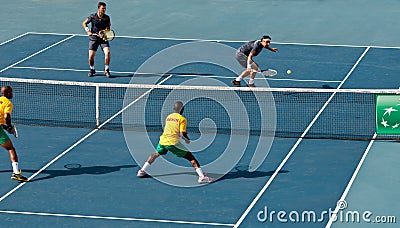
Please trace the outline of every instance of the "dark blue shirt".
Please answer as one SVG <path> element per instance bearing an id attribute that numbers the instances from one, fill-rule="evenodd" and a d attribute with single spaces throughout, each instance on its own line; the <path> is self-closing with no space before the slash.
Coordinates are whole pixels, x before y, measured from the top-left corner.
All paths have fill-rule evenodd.
<path id="1" fill-rule="evenodd" d="M 262 51 L 263 47 L 260 41 L 261 40 L 253 40 L 255 41 L 250 41 L 242 45 L 238 50 L 243 53 L 247 56 L 252 52 L 254 52 L 254 56 L 256 56 Z"/>
<path id="2" fill-rule="evenodd" d="M 91 32 L 93 33 L 97 33 L 102 30 L 104 30 L 109 27 L 110 23 L 110 18 L 108 15 L 104 14 L 102 18 L 99 18 L 96 12 L 95 14 L 91 14 L 87 19 L 87 23 L 91 23 Z"/>

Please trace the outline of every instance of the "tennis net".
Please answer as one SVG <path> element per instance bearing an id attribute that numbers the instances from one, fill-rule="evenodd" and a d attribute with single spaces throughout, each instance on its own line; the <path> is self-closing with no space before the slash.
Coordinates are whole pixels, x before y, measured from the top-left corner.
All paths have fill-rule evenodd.
<path id="1" fill-rule="evenodd" d="M 188 132 L 201 133 L 209 131 L 225 134 L 233 133 L 295 138 L 371 140 L 376 130 L 375 100 L 376 94 L 398 94 L 399 90 L 343 89 L 261 88 L 210 86 L 154 85 L 134 84 L 95 83 L 12 78 L 0 78 L 0 86 L 9 85 L 13 87 L 14 99 L 13 121 L 18 124 L 69 127 L 157 131 L 161 132 L 166 115 L 172 112 L 172 103 L 178 100 L 184 100 L 186 104 L 184 116 L 188 119 Z M 375 139 L 398 139 L 399 135 L 383 135 Z"/>

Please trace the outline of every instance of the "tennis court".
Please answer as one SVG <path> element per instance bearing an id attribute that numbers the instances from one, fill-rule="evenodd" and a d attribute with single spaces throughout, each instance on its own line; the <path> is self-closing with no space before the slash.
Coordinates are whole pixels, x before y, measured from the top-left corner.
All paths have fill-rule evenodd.
<path id="1" fill-rule="evenodd" d="M 78 35 L 27 33 L 0 45 L 2 51 L 16 54 L 1 58 L 1 77 L 5 78 L 2 84 L 11 84 L 15 90 L 13 101 L 16 107 L 14 117 L 19 125 L 20 137 L 14 140 L 24 173 L 33 179 L 29 183 L 19 184 L 9 179 L 9 165 L 6 159 L 1 160 L 1 207 L 2 226 L 20 227 L 53 225 L 57 227 L 67 226 L 104 227 L 235 227 L 323 227 L 333 222 L 332 227 L 347 227 L 350 223 L 330 221 L 328 216 L 321 216 L 324 211 L 335 210 L 339 200 L 346 200 L 349 210 L 371 211 L 376 215 L 397 216 L 398 207 L 389 204 L 397 196 L 396 165 L 398 142 L 370 141 L 374 136 L 373 96 L 363 96 L 334 94 L 332 101 L 327 102 L 332 93 L 274 93 L 277 113 L 276 135 L 266 159 L 253 173 L 248 171 L 249 164 L 262 138 L 256 134 L 248 134 L 242 157 L 232 169 L 213 183 L 204 186 L 187 188 L 171 186 L 152 178 L 138 179 L 135 174 L 140 167 L 132 157 L 121 127 L 122 116 L 118 115 L 108 122 L 111 117 L 122 109 L 126 91 L 112 86 L 130 83 L 135 76 L 140 81 L 154 77 L 135 72 L 146 59 L 169 47 L 194 42 L 190 40 L 120 37 L 112 41 L 114 57 L 111 71 L 114 77 L 109 79 L 101 75 L 87 78 L 86 49 L 71 51 L 71 47 L 87 45 L 87 37 Z M 400 48 L 293 44 L 275 43 L 280 51 L 274 55 L 265 52 L 260 56 L 259 63 L 272 65 L 279 71 L 278 76 L 267 80 L 271 88 L 340 89 L 398 89 L 400 68 L 395 67 Z M 228 87 L 235 74 L 221 67 L 202 63 L 190 63 L 174 69 L 165 76 L 155 76 L 154 84 L 170 86 L 181 85 L 199 78 L 216 81 Z M 222 152 L 229 142 L 230 134 L 218 132 L 208 147 L 195 155 L 202 164 L 212 163 Z M 202 100 L 187 108 L 187 114 L 193 121 L 194 140 L 203 137 L 202 132 L 195 132 L 204 112 L 209 119 L 214 115 L 207 115 L 207 107 L 213 112 L 218 112 L 219 108 Z M 105 123 L 102 128 L 96 128 L 95 103 L 96 92 L 91 85 L 105 83 L 112 89 L 100 90 L 99 98 L 114 98 L 109 102 L 100 103 L 100 123 Z M 162 112 L 163 90 L 149 93 L 156 98 L 147 100 L 145 111 Z M 141 141 L 134 141 L 135 137 L 129 142 L 146 157 L 153 151 Z M 314 211 L 316 221 L 300 222 L 303 211 Z M 157 143 L 160 132 L 156 130 L 145 133 L 151 143 Z M 215 117 L 216 130 L 224 129 L 221 110 Z M 236 48 L 243 42 L 222 41 L 218 44 Z M 146 93 L 147 88 L 135 88 L 136 93 L 131 100 Z M 279 211 L 301 215 L 297 218 L 287 216 L 277 217 Z M 361 133 L 363 140 L 331 139 L 335 137 L 359 137 Z M 373 225 L 365 222 L 352 222 L 351 227 Z M 180 165 L 186 163 L 167 155 L 168 160 Z M 295 70 L 290 76 L 283 73 L 288 65 Z M 23 43 L 31 43 L 29 51 L 19 49 Z M 256 119 L 262 114 L 254 112 L 249 119 Z M 160 125 L 160 119 L 153 120 L 151 116 L 149 121 Z M 101 66 L 102 58 L 97 58 L 96 65 Z M 375 192 L 383 188 L 386 196 Z M 243 95 L 250 104 L 251 95 Z M 256 123 L 250 122 L 251 129 L 256 128 Z M 47 84 L 43 80 L 60 82 Z M 64 53 L 62 62 L 58 53 Z M 142 46 L 152 46 L 143 51 Z M 386 75 L 383 80 L 377 75 Z M 79 84 L 68 85 L 71 81 Z M 181 176 L 170 174 L 177 179 Z M 396 225 L 388 223 L 385 227 Z M 359 174 L 352 180 L 354 173 Z"/>
<path id="2" fill-rule="evenodd" d="M 96 10 L 97 1 L 35 1 L 4 1 L 2 15 L 6 19 L 0 34 L 0 85 L 12 85 L 14 92 L 13 120 L 18 125 L 19 137 L 12 139 L 18 153 L 22 172 L 32 180 L 22 185 L 10 179 L 11 168 L 7 152 L 3 152 L 0 162 L 0 227 L 268 227 L 397 227 L 399 216 L 399 193 L 399 141 L 375 135 L 375 93 L 382 92 L 396 93 L 400 86 L 398 59 L 400 52 L 396 27 L 399 20 L 398 1 L 310 1 L 190 1 L 107 1 L 107 6 L 117 38 L 111 41 L 111 79 L 102 74 L 104 62 L 101 50 L 96 55 L 96 76 L 88 78 L 87 49 L 88 41 L 81 26 L 83 19 Z M 185 114 L 192 143 L 188 145 L 206 172 L 218 180 L 208 185 L 198 185 L 196 175 L 189 163 L 170 154 L 154 163 L 155 175 L 151 178 L 137 178 L 136 173 L 158 141 L 165 116 L 176 98 L 187 102 Z M 253 40 L 265 33 L 272 35 L 272 46 L 280 49 L 277 53 L 263 51 L 256 59 L 262 68 L 274 68 L 279 72 L 276 77 L 267 78 L 257 75 L 254 89 L 232 87 L 231 82 L 241 70 L 231 52 L 248 40 Z M 171 164 L 187 168 L 178 172 L 162 168 Z M 292 74 L 285 74 L 291 68 Z"/>

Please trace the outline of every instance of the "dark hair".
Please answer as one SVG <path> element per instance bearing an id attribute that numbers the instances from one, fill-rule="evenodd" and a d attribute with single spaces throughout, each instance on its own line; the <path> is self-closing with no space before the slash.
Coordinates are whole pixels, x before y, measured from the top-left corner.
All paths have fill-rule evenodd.
<path id="1" fill-rule="evenodd" d="M 173 108 L 176 113 L 178 113 L 182 114 L 184 110 L 184 106 L 182 102 L 179 101 L 174 104 L 174 108 Z"/>
<path id="2" fill-rule="evenodd" d="M 98 8 L 100 8 L 102 6 L 106 7 L 106 3 L 102 2 L 98 2 Z"/>
<path id="3" fill-rule="evenodd" d="M 8 98 L 9 98 L 8 95 L 11 91 L 12 93 L 12 87 L 7 85 L 5 87 L 4 85 L 1 89 L 1 91 L 2 95 Z"/>
<path id="4" fill-rule="evenodd" d="M 267 39 L 272 40 L 270 36 L 268 35 L 263 35 L 261 39 L 260 38 L 261 42 L 263 39 Z"/>

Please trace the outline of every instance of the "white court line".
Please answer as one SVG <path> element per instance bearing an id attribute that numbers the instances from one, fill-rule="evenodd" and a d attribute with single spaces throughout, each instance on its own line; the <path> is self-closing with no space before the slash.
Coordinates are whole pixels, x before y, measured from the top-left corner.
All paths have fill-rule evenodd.
<path id="1" fill-rule="evenodd" d="M 71 36 L 56 43 L 41 50 L 19 61 L 1 70 L 0 71 L 1 72 L 2 72 L 22 62 L 27 60 L 28 59 L 41 53 L 48 49 L 57 45 L 75 36 Z M 24 182 L 17 186 L 9 192 L 2 197 L 0 198 L 0 202 L 9 195 L 18 189 L 26 183 Z"/>
<path id="2" fill-rule="evenodd" d="M 75 218 L 99 219 L 110 220 L 134 221 L 147 222 L 165 223 L 184 224 L 199 225 L 218 226 L 222 226 L 233 227 L 234 224 L 215 223 L 201 222 L 180 221 L 174 220 L 168 220 L 146 219 L 135 218 L 121 217 L 100 216 L 86 215 L 65 214 L 53 213 L 32 212 L 12 211 L 0 210 L 0 213 L 13 214 L 33 215 L 42 216 L 64 217 Z"/>
<path id="3" fill-rule="evenodd" d="M 289 81 L 306 82 L 310 82 L 327 83 L 339 83 L 342 81 L 328 80 L 321 80 L 305 79 L 299 79 L 283 78 L 266 78 L 266 80 L 277 81 Z M 263 80 L 265 79 L 261 79 L 259 80 Z"/>
<path id="4" fill-rule="evenodd" d="M 75 69 L 61 68 L 42 67 L 34 67 L 20 66 L 16 66 L 12 68 L 17 69 L 24 69 L 41 70 L 45 70 L 62 71 L 67 71 L 80 72 L 84 72 L 89 70 L 87 69 L 83 70 L 79 69 Z"/>
<path id="5" fill-rule="evenodd" d="M 288 155 L 281 164 L 271 177 L 270 179 L 264 187 L 264 191 L 260 192 L 262 194 L 266 189 L 275 177 L 279 171 L 283 166 L 286 162 L 293 152 L 294 150 L 291 153 L 290 151 Z M 359 47 L 363 47 L 361 46 L 341 45 L 326 45 L 329 46 L 340 46 Z M 305 44 L 297 43 L 294 45 L 314 45 L 312 44 Z M 235 226 L 236 228 L 239 224 L 240 226 L 241 221 L 239 219 L 238 224 L 237 222 Z M 39 173 L 39 172 L 34 174 L 29 178 L 31 179 Z M 0 198 L 0 202 L 6 197 L 10 194 L 7 194 L 7 196 L 2 196 L 4 197 Z M 371 47 L 368 47 L 368 48 L 364 53 L 362 57 L 359 58 L 361 59 L 369 49 Z M 179 39 L 165 38 L 163 39 L 177 40 L 179 40 Z M 229 42 L 245 42 L 243 41 L 226 41 Z M 295 148 L 299 144 L 301 140 L 299 141 L 299 139 L 297 144 L 296 142 Z M 305 132 L 303 134 L 305 135 L 309 129 L 308 127 Z M 320 44 L 315 44 L 315 45 L 320 46 L 325 46 Z M 131 38 L 139 38 L 141 37 L 128 37 Z M 142 37 L 142 38 L 146 38 L 151 39 L 150 37 Z M 26 183 L 21 183 L 20 186 L 24 185 Z M 155 39 L 161 39 L 163 38 L 152 38 Z M 356 67 L 353 67 L 352 71 Z M 347 75 L 349 76 L 351 73 L 351 72 Z M 243 217 L 242 215 L 243 219 L 241 220 L 243 220 L 245 216 Z M 338 87 L 339 88 L 343 83 Z M 312 125 L 313 123 L 314 122 L 310 123 Z M 81 35 L 77 35 L 75 36 L 79 36 Z M 181 39 L 180 40 L 184 40 L 185 39 Z M 280 44 L 284 44 L 286 43 L 282 43 Z M 64 154 L 68 152 L 68 151 L 64 153 Z M 12 191 L 13 193 L 16 189 L 13 191 Z M 5 69 L 1 70 L 4 71 Z M 347 78 L 346 76 L 345 81 Z M 26 60 L 25 58 L 24 62 Z M 15 63 L 14 67 L 16 65 Z M 93 131 L 92 135 L 94 133 Z M 89 136 L 92 134 L 88 133 L 90 134 Z M 77 141 L 79 142 L 78 144 L 81 142 Z M 17 189 L 20 187 L 16 186 L 18 187 Z M 56 34 L 51 34 L 54 35 Z M 72 35 L 74 34 L 69 34 Z M 391 47 L 386 47 L 389 48 Z"/>
<path id="6" fill-rule="evenodd" d="M 19 61 L 1 70 L 0 69 L 0 73 L 21 63 L 39 54 L 57 45 L 70 39 L 74 37 L 75 36 L 72 36 L 68 37 L 60 41 L 37 52 Z"/>
<path id="7" fill-rule="evenodd" d="M 0 42 L 0 46 L 4 45 L 5 44 L 20 38 L 21 37 L 25 36 L 26 35 L 30 33 L 25 33 L 23 34 L 22 34 L 18 36 L 8 40 L 1 43 Z"/>
<path id="8" fill-rule="evenodd" d="M 56 161 L 74 148 L 89 137 L 96 132 L 113 119 L 124 111 L 135 103 L 140 99 L 149 93 L 153 90 L 153 89 L 154 88 L 150 89 L 144 93 L 121 110 L 112 116 L 102 124 L 100 125 L 95 129 L 90 132 L 67 149 L 57 156 L 54 159 L 44 166 L 38 171 L 32 175 L 28 178 L 30 180 L 37 176 L 40 173 L 47 168 Z M 28 182 L 23 182 L 18 185 L 13 189 L 4 195 L 0 198 L 0 202 L 2 201 L 11 194 Z M 157 84 L 161 84 L 170 78 L 172 76 L 170 76 L 162 80 Z"/>
<path id="9" fill-rule="evenodd" d="M 314 43 L 286 42 L 271 42 L 274 44 L 290 45 L 309 46 L 313 46 L 334 47 L 340 47 L 361 48 L 383 48 L 396 49 L 400 49 L 400 47 L 379 46 L 367 45 L 357 45 L 335 44 L 320 44 Z M 242 43 L 244 42 L 248 42 L 248 40 L 229 40 L 209 39 L 205 39 L 183 38 L 173 38 L 163 37 L 133 36 L 115 36 L 121 38 L 143 39 L 165 40 L 186 41 L 196 41 L 217 42 L 231 42 L 233 43 L 238 42 Z M 33 32 L 29 32 L 29 34 L 50 35 L 56 35 L 67 36 L 71 35 L 78 36 L 88 36 L 85 34 L 73 34 L 53 33 Z"/>
<path id="10" fill-rule="evenodd" d="M 240 225 L 261 197 L 270 185 L 282 168 L 297 148 L 300 143 L 305 136 L 319 117 L 325 109 L 336 94 L 338 92 L 334 92 L 325 103 L 323 106 L 314 118 L 307 127 L 303 133 L 280 164 L 273 174 L 270 178 L 248 207 L 237 222 L 236 223 L 234 227 L 235 228 L 239 227 Z M 370 48 L 368 47 L 362 54 L 354 65 L 343 80 L 342 81 L 336 89 L 340 89 L 345 82 L 349 77 L 358 65 L 362 59 L 366 54 Z"/>
<path id="11" fill-rule="evenodd" d="M 372 146 L 377 135 L 378 134 L 374 133 L 373 137 L 366 149 L 351 178 L 342 195 L 338 202 L 343 202 L 345 199 L 354 181 L 360 170 L 362 165 Z M 330 228 L 334 220 L 335 222 L 336 220 L 336 216 L 338 212 L 340 209 L 340 205 L 336 205 L 336 207 L 326 226 L 326 228 Z"/>
<path id="12" fill-rule="evenodd" d="M 263 78 L 255 78 L 255 80 L 264 80 L 287 81 L 308 82 L 329 83 L 339 83 L 342 81 L 328 80 L 324 80 L 302 79 L 280 78 L 265 78 L 265 80 L 263 76 Z M 85 72 L 89 70 L 85 69 L 87 70 L 78 69 L 56 68 L 33 67 L 24 66 L 16 67 L 18 66 L 12 68 L 17 69 L 22 69 L 43 70 L 64 71 L 81 72 Z M 178 77 L 192 77 L 213 78 L 222 78 L 233 79 L 237 77 L 233 76 L 229 76 L 207 75 L 185 74 L 175 74 L 171 73 L 173 76 Z M 158 73 L 146 73 L 128 72 L 114 71 L 110 71 L 111 73 L 122 74 L 137 74 L 142 75 L 140 74 L 147 75 L 155 75 L 159 76 L 164 74 Z"/>
<path id="13" fill-rule="evenodd" d="M 24 212 L 0 211 L 0 212 L 5 213 L 24 214 L 51 215 L 56 216 L 73 217 L 86 218 L 111 219 L 118 220 L 116 219 L 123 220 L 141 221 L 156 222 L 163 222 L 176 223 L 205 225 L 228 226 L 232 227 L 234 224 L 211 223 L 195 222 L 182 221 L 164 220 L 141 219 L 129 218 L 105 217 L 96 216 L 74 215 L 52 214 L 46 213 L 42 213 Z M 79 140 L 44 166 L 38 171 L 29 177 L 28 179 L 31 180 L 59 159 L 89 137 L 99 130 L 105 125 L 119 115 L 124 111 L 134 104 L 153 90 L 153 87 L 134 100 L 128 105 L 118 112 L 112 116 L 102 124 Z M 0 202 L 27 183 L 30 182 L 23 182 L 10 191 L 6 194 L 0 198 Z M 173 76 L 171 75 L 166 78 L 158 83 L 157 85 L 161 84 Z"/>

